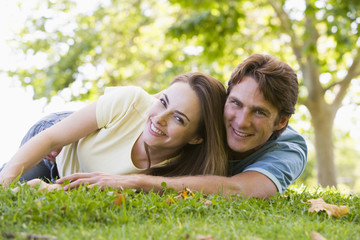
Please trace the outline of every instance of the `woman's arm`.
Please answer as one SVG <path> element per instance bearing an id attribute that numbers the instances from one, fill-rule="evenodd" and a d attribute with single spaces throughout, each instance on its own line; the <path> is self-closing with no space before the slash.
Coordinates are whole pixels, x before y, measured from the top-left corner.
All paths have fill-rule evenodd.
<path id="1" fill-rule="evenodd" d="M 96 118 L 96 102 L 94 102 L 69 116 L 53 126 L 41 132 L 32 138 L 20 148 L 0 173 L 0 184 L 7 184 L 12 181 L 22 173 L 26 172 L 35 166 L 51 151 L 67 145 L 80 139 L 97 130 L 98 128 Z"/>
<path id="2" fill-rule="evenodd" d="M 141 190 L 148 192 L 152 190 L 157 192 L 162 190 L 162 183 L 165 182 L 168 187 L 180 191 L 187 187 L 194 191 L 198 191 L 207 194 L 221 194 L 226 197 L 236 194 L 245 198 L 252 197 L 266 199 L 274 195 L 278 192 L 274 183 L 267 177 L 260 173 L 252 171 L 240 173 L 231 177 L 217 176 L 213 175 L 199 176 L 164 177 L 138 174 L 126 175 L 117 175 L 97 172 L 87 173 L 77 173 L 61 178 L 56 181 L 57 184 L 63 184 L 67 180 L 71 181 L 68 185 L 64 186 L 64 190 L 67 190 L 78 187 L 82 185 L 88 184 L 88 187 L 92 187 L 96 185 L 103 189 L 108 186 L 117 189 L 134 189 Z"/>

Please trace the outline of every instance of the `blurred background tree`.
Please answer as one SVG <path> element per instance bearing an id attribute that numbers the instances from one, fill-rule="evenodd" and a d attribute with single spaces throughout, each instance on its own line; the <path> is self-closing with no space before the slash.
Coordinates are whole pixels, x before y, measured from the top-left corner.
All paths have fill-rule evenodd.
<path id="1" fill-rule="evenodd" d="M 286 0 L 260 0 L 248 1 L 226 0 L 217 1 L 203 0 L 127 0 L 91 1 L 92 8 L 83 8 L 79 1 L 71 0 L 48 1 L 38 0 L 37 4 L 22 30 L 12 42 L 14 48 L 20 49 L 25 57 L 34 64 L 7 72 L 11 76 L 20 79 L 24 86 L 29 84 L 34 88 L 35 98 L 45 97 L 49 99 L 53 96 L 60 95 L 69 100 L 80 99 L 94 100 L 101 94 L 105 86 L 124 85 L 138 85 L 153 93 L 163 89 L 175 75 L 185 72 L 194 71 L 207 72 L 225 83 L 234 67 L 253 53 L 268 53 L 290 64 L 298 74 L 300 81 L 299 108 L 303 115 L 291 121 L 310 121 L 312 126 L 306 129 L 314 151 L 309 154 L 309 167 L 317 166 L 317 181 L 324 186 L 337 186 L 337 174 L 354 187 L 357 183 L 351 180 L 359 176 L 352 172 L 359 164 L 357 160 L 359 155 L 348 133 L 334 135 L 333 125 L 336 114 L 344 102 L 348 105 L 359 105 L 360 47 L 360 8 L 357 0 L 310 0 L 304 1 Z M 308 168 L 304 174 L 303 181 L 307 181 L 314 175 L 313 168 Z M 337 147 L 334 152 L 334 139 Z"/>

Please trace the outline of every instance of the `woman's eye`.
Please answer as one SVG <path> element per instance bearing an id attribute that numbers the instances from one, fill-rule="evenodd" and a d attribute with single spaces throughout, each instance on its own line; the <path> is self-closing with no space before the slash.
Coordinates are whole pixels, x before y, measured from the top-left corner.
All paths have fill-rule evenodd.
<path id="1" fill-rule="evenodd" d="M 160 100 L 161 104 L 165 106 L 166 107 L 167 106 L 166 102 L 162 97 Z"/>
<path id="2" fill-rule="evenodd" d="M 179 116 L 175 116 L 175 119 L 182 124 L 184 124 L 184 120 L 180 117 Z"/>

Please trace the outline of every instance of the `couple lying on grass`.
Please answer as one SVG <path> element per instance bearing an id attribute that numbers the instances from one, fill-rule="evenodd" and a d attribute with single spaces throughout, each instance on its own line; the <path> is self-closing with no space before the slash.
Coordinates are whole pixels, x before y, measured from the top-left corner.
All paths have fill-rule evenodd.
<path id="1" fill-rule="evenodd" d="M 67 190 L 86 184 L 90 187 L 97 185 L 101 188 L 108 186 L 117 189 L 129 188 L 146 191 L 161 191 L 161 182 L 166 182 L 168 187 L 180 190 L 185 186 L 195 191 L 201 191 L 207 194 L 237 194 L 247 197 L 267 198 L 279 192 L 283 193 L 288 186 L 299 177 L 305 168 L 307 157 L 307 148 L 304 138 L 288 125 L 288 121 L 294 112 L 298 94 L 298 82 L 296 73 L 287 64 L 267 55 L 253 54 L 235 68 L 229 81 L 227 91 L 219 81 L 205 74 L 199 73 L 190 73 L 177 76 L 165 90 L 155 95 L 150 95 L 141 88 L 130 86 L 108 88 L 103 95 L 95 102 L 74 113 L 67 112 L 51 114 L 34 125 L 25 137 L 21 147 L 9 162 L 5 164 L 0 173 L 0 184 L 7 185 L 21 175 L 20 180 L 30 184 L 39 183 L 39 179 L 53 181 L 48 187 Z M 70 180 L 69 184 L 61 185 L 66 180 Z"/>

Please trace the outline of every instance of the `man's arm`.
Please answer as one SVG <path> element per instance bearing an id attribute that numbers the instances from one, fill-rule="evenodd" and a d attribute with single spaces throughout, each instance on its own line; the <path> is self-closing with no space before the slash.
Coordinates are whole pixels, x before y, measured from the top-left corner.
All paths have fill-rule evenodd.
<path id="1" fill-rule="evenodd" d="M 244 197 L 253 197 L 266 199 L 278 192 L 274 183 L 264 175 L 260 173 L 252 171 L 247 171 L 249 172 L 240 173 L 231 177 L 213 176 L 195 176 L 173 177 L 166 177 L 137 174 L 131 175 L 115 175 L 95 172 L 93 173 L 78 173 L 59 179 L 57 183 L 62 184 L 66 180 L 71 180 L 70 184 L 64 187 L 64 189 L 75 188 L 81 185 L 87 184 L 91 187 L 97 184 L 101 188 L 108 186 L 118 189 L 124 188 L 142 190 L 146 192 L 153 190 L 157 192 L 162 190 L 161 183 L 165 182 L 168 188 L 173 188 L 177 191 L 181 191 L 184 187 L 188 187 L 193 191 L 200 191 L 206 194 L 221 194 L 226 197 L 234 194 L 238 194 Z"/>

